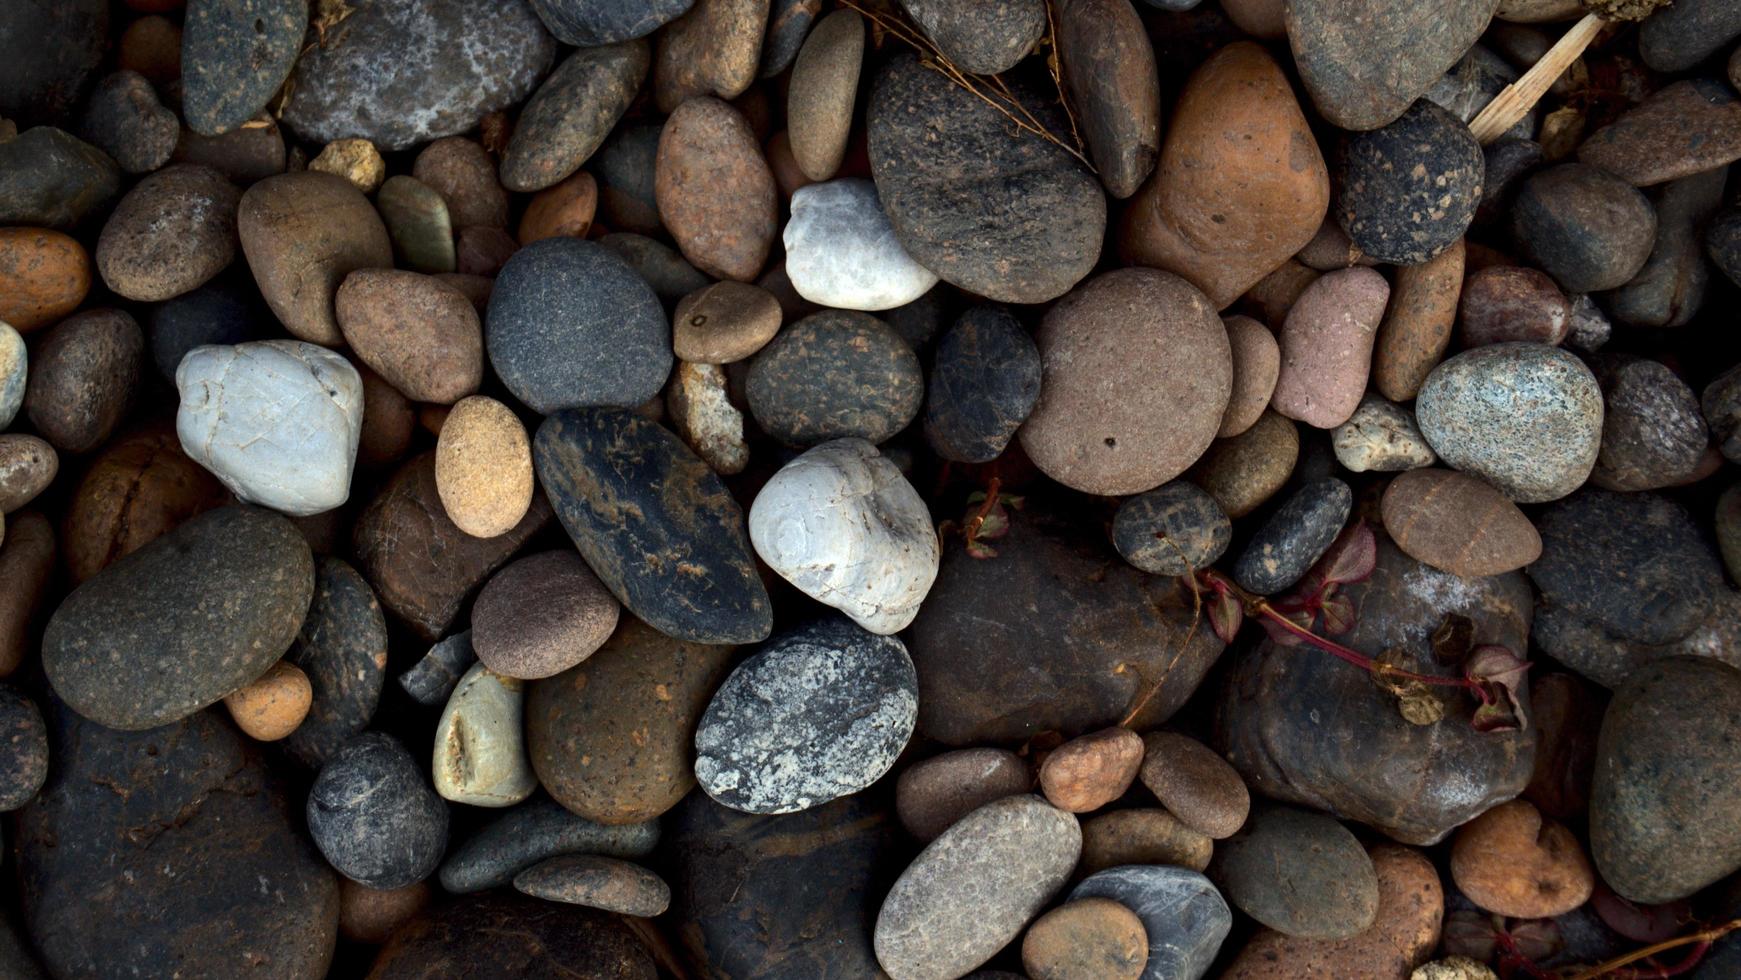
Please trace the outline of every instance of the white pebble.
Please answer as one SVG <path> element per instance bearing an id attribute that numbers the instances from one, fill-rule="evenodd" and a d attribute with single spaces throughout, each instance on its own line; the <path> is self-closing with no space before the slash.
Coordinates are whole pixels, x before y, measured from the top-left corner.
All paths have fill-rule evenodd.
<path id="1" fill-rule="evenodd" d="M 873 182 L 850 177 L 809 185 L 798 190 L 791 199 L 791 217 L 782 235 L 787 254 L 785 270 L 795 290 L 808 301 L 837 309 L 877 311 L 900 307 L 921 297 L 938 282 L 938 276 L 915 261 L 901 246 L 881 205 Z"/>

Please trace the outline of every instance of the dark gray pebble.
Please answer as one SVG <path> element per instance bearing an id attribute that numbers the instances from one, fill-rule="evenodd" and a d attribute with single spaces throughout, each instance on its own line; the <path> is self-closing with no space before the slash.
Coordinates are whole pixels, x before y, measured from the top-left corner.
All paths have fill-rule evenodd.
<path id="1" fill-rule="evenodd" d="M 1722 206 L 1728 169 L 1721 167 L 1664 184 L 1653 195 L 1657 218 L 1656 238 L 1651 254 L 1642 269 L 1622 287 L 1606 296 L 1604 305 L 1614 320 L 1627 325 L 1655 328 L 1685 327 L 1699 311 L 1705 299 L 1710 269 L 1705 257 L 1705 241 L 1701 234 L 1713 214 Z"/>
<path id="2" fill-rule="evenodd" d="M 1678 0 L 1653 12 L 1640 27 L 1638 36 L 1639 50 L 1646 64 L 1656 71 L 1673 73 L 1687 70 L 1723 48 L 1741 33 L 1741 7 L 1730 0 Z"/>
<path id="3" fill-rule="evenodd" d="M 790 445 L 807 446 L 842 437 L 857 437 L 873 443 L 882 443 L 906 427 L 917 415 L 924 396 L 924 377 L 915 352 L 883 321 L 867 313 L 830 310 L 808 316 L 783 328 L 752 360 L 746 382 L 746 396 L 752 414 L 765 433 Z"/>
<path id="4" fill-rule="evenodd" d="M 1264 925 L 1291 937 L 1343 940 L 1372 926 L 1378 910 L 1378 882 L 1371 858 L 1348 828 L 1330 816 L 1292 807 L 1268 806 L 1256 808 L 1238 835 L 1217 844 L 1214 863 L 1209 872 L 1228 900 Z"/>
<path id="5" fill-rule="evenodd" d="M 972 463 L 988 462 L 1000 456 L 1036 403 L 1041 387 L 1041 363 L 1037 346 L 1025 328 L 1011 314 L 994 307 L 979 307 L 966 312 L 941 339 L 936 350 L 927 392 L 924 431 L 931 448 L 944 459 Z"/>
<path id="6" fill-rule="evenodd" d="M 163 106 L 150 82 L 136 72 L 124 70 L 108 75 L 98 83 L 87 102 L 80 126 L 80 134 L 91 143 L 111 156 L 123 171 L 129 174 L 149 173 L 163 166 L 173 154 L 181 128 L 175 112 Z"/>
<path id="7" fill-rule="evenodd" d="M 1125 500 L 1115 514 L 1112 527 L 1112 540 L 1120 555 L 1135 568 L 1154 574 L 1178 576 L 1208 568 L 1223 555 L 1231 540 L 1231 522 L 1212 496 L 1193 484 L 1179 480 Z"/>
<path id="8" fill-rule="evenodd" d="M 1336 478 L 1328 478 L 1301 487 L 1270 517 L 1247 545 L 1233 569 L 1233 577 L 1243 588 L 1261 595 L 1271 595 L 1297 583 L 1329 547 L 1347 520 L 1353 504 L 1353 493 L 1347 484 Z"/>
<path id="9" fill-rule="evenodd" d="M 1631 280 L 1645 264 L 1655 244 L 1656 217 L 1652 206 L 1640 191 L 1616 177 L 1583 163 L 1567 163 L 1533 174 L 1521 185 L 1513 209 L 1514 234 L 1525 255 L 1555 278 L 1568 294 L 1615 289 Z"/>
<path id="10" fill-rule="evenodd" d="M 759 75 L 764 79 L 776 76 L 790 67 L 815 21 L 822 6 L 822 0 L 771 0 L 766 30 L 764 34 Z"/>
<path id="11" fill-rule="evenodd" d="M 609 44 L 646 36 L 689 10 L 696 0 L 530 0 L 530 5 L 551 33 L 563 43 L 584 48 Z"/>
<path id="12" fill-rule="evenodd" d="M 1591 479 L 1597 486 L 1622 491 L 1658 489 L 1683 481 L 1698 467 L 1710 440 L 1696 395 L 1672 370 L 1657 361 L 1622 355 L 1602 355 L 1591 359 L 1591 366 L 1602 388 L 1605 406 L 1601 447 Z"/>
<path id="13" fill-rule="evenodd" d="M 455 686 L 477 658 L 470 641 L 471 631 L 467 630 L 445 638 L 436 644 L 411 668 L 399 676 L 399 684 L 406 693 L 419 703 L 427 707 L 440 707 L 444 705 Z"/>
<path id="14" fill-rule="evenodd" d="M 500 165 L 500 183 L 510 191 L 531 192 L 555 185 L 579 169 L 595 152 L 629 106 L 647 74 L 651 57 L 648 43 L 639 39 L 575 51 L 548 77 L 521 112 Z"/>
<path id="15" fill-rule="evenodd" d="M 302 50 L 310 5 L 304 0 L 226 0 L 222 2 L 193 3 L 187 10 L 182 37 L 182 108 L 189 127 L 198 134 L 217 135 L 237 128 L 259 114 L 282 86 Z"/>
<path id="16" fill-rule="evenodd" d="M 1544 156 L 1541 145 L 1530 139 L 1503 138 L 1484 147 L 1484 174 L 1481 197 L 1474 219 L 1475 226 L 1484 227 L 1509 221 L 1511 206 L 1521 179 L 1541 164 Z"/>
<path id="17" fill-rule="evenodd" d="M 115 162 L 100 150 L 59 129 L 41 125 L 0 143 L 0 225 L 25 225 L 70 230 L 94 215 L 104 214 L 120 191 L 120 172 Z"/>
<path id="18" fill-rule="evenodd" d="M 31 699 L 10 684 L 0 684 L 0 812 L 15 810 L 32 800 L 45 783 L 49 765 L 49 748 L 47 731 L 41 712 Z"/>
<path id="19" fill-rule="evenodd" d="M 598 184 L 598 214 L 603 224 L 619 233 L 634 233 L 640 235 L 657 235 L 662 228 L 654 193 L 655 162 L 662 125 L 654 122 L 620 124 L 612 133 L 591 160 L 589 169 Z"/>
<path id="20" fill-rule="evenodd" d="M 1717 213 L 1710 221 L 1705 232 L 1706 253 L 1714 265 L 1733 283 L 1741 286 L 1741 206 L 1731 206 Z"/>
<path id="21" fill-rule="evenodd" d="M 1733 461 L 1741 461 L 1741 364 L 1726 371 L 1710 382 L 1702 392 L 1700 402 L 1702 414 L 1719 449 L 1725 457 Z"/>
<path id="22" fill-rule="evenodd" d="M 672 308 L 682 298 L 709 285 L 712 280 L 693 266 L 675 249 L 646 235 L 630 232 L 614 232 L 599 238 L 599 244 L 615 253 L 646 281 L 665 308 Z"/>
<path id="23" fill-rule="evenodd" d="M 480 830 L 453 851 L 440 867 L 440 882 L 448 892 L 461 893 L 480 891 L 509 884 L 519 872 L 550 857 L 567 854 L 591 854 L 622 858 L 638 858 L 650 854 L 659 841 L 660 828 L 657 820 L 613 826 L 596 823 L 574 814 L 552 800 L 542 796 L 518 806 Z"/>
<path id="24" fill-rule="evenodd" d="M 110 4 L 105 0 L 9 0 L 0 6 L 0 114 L 22 126 L 65 122 L 76 107 L 89 76 L 101 64 L 109 44 Z"/>
<path id="25" fill-rule="evenodd" d="M 424 770 L 397 740 L 383 733 L 369 732 L 349 740 L 322 768 L 310 789 L 306 810 L 309 834 L 329 863 L 342 874 L 368 887 L 382 890 L 404 887 L 427 878 L 436 870 L 446 848 L 449 816 L 447 806 L 426 781 Z"/>
<path id="26" fill-rule="evenodd" d="M 165 380 L 173 384 L 176 371 L 183 357 L 195 347 L 211 344 L 233 345 L 264 338 L 268 325 L 276 322 L 260 295 L 250 271 L 233 267 L 199 288 L 152 306 L 147 321 L 147 340 L 154 363 Z"/>
<path id="27" fill-rule="evenodd" d="M 388 641 L 384 616 L 372 589 L 358 572 L 342 560 L 327 557 L 319 563 L 313 600 L 295 643 L 285 657 L 306 674 L 312 686 L 313 700 L 306 718 L 281 744 L 303 764 L 318 770 L 348 740 L 365 729 L 373 717 L 382 690 L 387 662 Z"/>
<path id="28" fill-rule="evenodd" d="M 1401 117 L 1382 128 L 1350 136 L 1343 151 L 1338 220 L 1354 244 L 1365 254 L 1380 261 L 1406 265 L 1422 264 L 1460 240 L 1472 221 L 1481 197 L 1485 164 L 1480 146 L 1463 122 L 1439 106 L 1423 99 L 1414 103 Z"/>

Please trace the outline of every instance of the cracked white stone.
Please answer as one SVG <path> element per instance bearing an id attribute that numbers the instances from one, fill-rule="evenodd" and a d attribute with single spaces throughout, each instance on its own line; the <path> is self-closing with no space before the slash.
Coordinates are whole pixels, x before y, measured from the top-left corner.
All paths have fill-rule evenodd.
<path id="1" fill-rule="evenodd" d="M 675 431 L 716 473 L 732 476 L 743 471 L 749 459 L 749 448 L 744 438 L 744 415 L 729 400 L 725 371 L 718 365 L 678 361 L 666 393 L 666 402 Z"/>
<path id="2" fill-rule="evenodd" d="M 868 631 L 886 636 L 910 625 L 937 575 L 941 549 L 926 505 L 895 465 L 864 439 L 846 438 L 820 444 L 794 459 L 774 475 L 755 498 L 749 514 L 749 533 L 756 552 L 773 570 L 809 596 L 839 610 Z"/>
<path id="3" fill-rule="evenodd" d="M 184 357 L 175 374 L 180 403 L 175 427 L 183 450 L 244 501 L 269 507 L 294 516 L 307 516 L 336 508 L 347 500 L 363 419 L 363 393 L 360 375 L 345 358 L 325 348 L 296 340 L 269 340 L 230 346 L 210 345 L 195 348 Z"/>
<path id="4" fill-rule="evenodd" d="M 524 681 L 495 673 L 480 663 L 472 666 L 456 686 L 443 711 L 436 731 L 432 770 L 434 787 L 439 795 L 450 801 L 483 807 L 508 807 L 527 799 L 538 785 L 530 765 L 523 740 Z"/>
<path id="5" fill-rule="evenodd" d="M 795 290 L 806 300 L 836 309 L 877 311 L 895 308 L 917 300 L 938 282 L 938 276 L 914 260 L 900 244 L 870 179 L 844 178 L 801 187 L 791 198 L 791 216 L 782 235 L 786 251 L 786 272 Z"/>

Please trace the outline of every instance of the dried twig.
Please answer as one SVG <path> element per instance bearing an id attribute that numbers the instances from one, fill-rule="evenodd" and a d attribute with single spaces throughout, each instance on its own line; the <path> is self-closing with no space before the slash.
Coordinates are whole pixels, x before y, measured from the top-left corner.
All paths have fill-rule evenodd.
<path id="1" fill-rule="evenodd" d="M 1495 141 L 1529 113 L 1557 79 L 1577 60 L 1602 29 L 1605 22 L 1599 15 L 1590 12 L 1577 22 L 1548 52 L 1519 79 L 1500 92 L 1471 122 L 1469 128 L 1477 140 L 1484 145 Z"/>
<path id="2" fill-rule="evenodd" d="M 1631 964 L 1680 946 L 1695 945 L 1707 948 L 1710 944 L 1741 927 L 1741 919 L 1735 919 L 1710 928 L 1657 943 L 1575 973 L 1568 980 L 1594 980 L 1614 973 Z M 1659 972 L 1647 975 L 1670 975 Z"/>

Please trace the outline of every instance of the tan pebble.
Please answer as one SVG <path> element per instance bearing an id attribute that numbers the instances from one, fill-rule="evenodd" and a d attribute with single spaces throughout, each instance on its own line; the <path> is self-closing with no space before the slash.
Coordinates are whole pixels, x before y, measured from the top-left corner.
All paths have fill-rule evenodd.
<path id="1" fill-rule="evenodd" d="M 1452 845 L 1449 868 L 1458 887 L 1475 904 L 1498 915 L 1521 918 L 1552 918 L 1569 912 L 1587 902 L 1594 888 L 1595 873 L 1576 836 L 1565 826 L 1547 819 L 1529 802 L 1517 800 L 1494 807 L 1460 828 Z"/>
<path id="2" fill-rule="evenodd" d="M 438 494 L 449 517 L 462 531 L 475 537 L 490 538 L 505 533 L 517 525 L 530 508 L 534 486 L 530 446 L 525 429 L 513 412 L 500 402 L 486 396 L 470 396 L 453 406 L 440 430 L 436 451 L 435 477 Z"/>
<path id="3" fill-rule="evenodd" d="M 386 179 L 386 166 L 381 154 L 369 140 L 360 138 L 347 138 L 328 143 L 316 157 L 308 163 L 307 170 L 333 174 L 344 178 L 364 193 L 374 193 Z"/>
<path id="4" fill-rule="evenodd" d="M 22 433 L 0 434 L 0 514 L 14 511 L 28 503 L 50 485 L 58 472 L 59 458 L 52 446 L 40 438 Z"/>
<path id="5" fill-rule="evenodd" d="M 727 378 L 721 366 L 679 361 L 674 369 L 666 394 L 672 428 L 717 474 L 730 475 L 742 472 L 749 460 L 749 448 L 744 438 L 744 415 L 729 399 Z"/>
<path id="6" fill-rule="evenodd" d="M 1226 438 L 1240 434 L 1254 425 L 1269 403 L 1279 370 L 1280 360 L 1279 348 L 1273 333 L 1261 323 L 1245 315 L 1224 318 L 1231 347 L 1233 366 L 1232 392 L 1217 437 Z"/>
<path id="7" fill-rule="evenodd" d="M 1148 947 L 1146 928 L 1133 911 L 1108 898 L 1087 898 L 1067 903 L 1044 914 L 1029 927 L 1021 948 L 1023 965 L 1031 980 L 1138 980 L 1146 966 Z"/>
<path id="8" fill-rule="evenodd" d="M 1050 754 L 1040 768 L 1039 781 L 1043 793 L 1052 804 L 1071 813 L 1092 812 L 1122 796 L 1136 778 L 1143 756 L 1143 741 L 1133 731 L 1121 728 L 1110 728 L 1071 739 Z"/>
<path id="9" fill-rule="evenodd" d="M 1248 290 L 1242 302 L 1244 307 L 1273 330 L 1279 330 L 1285 321 L 1287 314 L 1299 297 L 1322 274 L 1290 258 Z"/>
<path id="10" fill-rule="evenodd" d="M 1537 529 L 1518 506 L 1487 482 L 1466 473 L 1443 469 L 1416 469 L 1396 476 L 1385 489 L 1379 505 L 1385 529 L 1404 553 L 1439 570 L 1467 578 L 1495 575 L 1521 568 L 1539 559 L 1543 545 Z"/>
<path id="11" fill-rule="evenodd" d="M 518 242 L 523 247 L 541 239 L 563 236 L 585 238 L 591 229 L 598 202 L 598 189 L 595 177 L 584 171 L 578 171 L 556 184 L 539 191 L 531 198 L 518 226 Z"/>
<path id="12" fill-rule="evenodd" d="M 1144 736 L 1145 753 L 1139 777 L 1168 810 L 1189 826 L 1215 839 L 1229 838 L 1243 826 L 1250 810 L 1250 794 L 1244 782 L 1232 765 L 1201 742 L 1177 733 L 1155 732 Z"/>
<path id="13" fill-rule="evenodd" d="M 673 316 L 673 350 L 679 360 L 702 364 L 726 364 L 745 359 L 756 353 L 776 335 L 782 323 L 782 313 L 778 299 L 766 290 L 754 285 L 727 281 L 713 284 L 685 296 L 677 303 Z"/>
<path id="14" fill-rule="evenodd" d="M 1271 410 L 1267 410 L 1252 427 L 1234 438 L 1215 441 L 1188 477 L 1210 495 L 1230 518 L 1236 519 L 1250 513 L 1276 493 L 1292 474 L 1299 453 L 1299 434 L 1293 422 Z"/>
<path id="15" fill-rule="evenodd" d="M 1381 394 L 1395 403 L 1414 400 L 1427 376 L 1445 355 L 1453 332 L 1465 270 L 1466 247 L 1461 241 L 1424 264 L 1397 268 L 1389 308 L 1378 331 L 1372 360 L 1371 381 Z"/>
<path id="16" fill-rule="evenodd" d="M 259 741 L 276 741 L 289 735 L 300 725 L 311 707 L 313 694 L 311 684 L 306 674 L 288 661 L 279 660 L 258 679 L 224 697 L 224 703 L 231 716 L 244 733 Z"/>
<path id="17" fill-rule="evenodd" d="M 1082 877 L 1108 868 L 1131 864 L 1170 864 L 1201 872 L 1209 866 L 1214 852 L 1214 842 L 1210 837 L 1187 826 L 1171 813 L 1161 808 L 1120 809 L 1093 817 L 1082 822 L 1083 847 L 1077 874 Z"/>
<path id="18" fill-rule="evenodd" d="M 384 944 L 389 937 L 430 903 L 434 892 L 427 881 L 389 890 L 373 889 L 340 876 L 339 887 L 339 932 L 352 941 L 373 945 Z"/>

